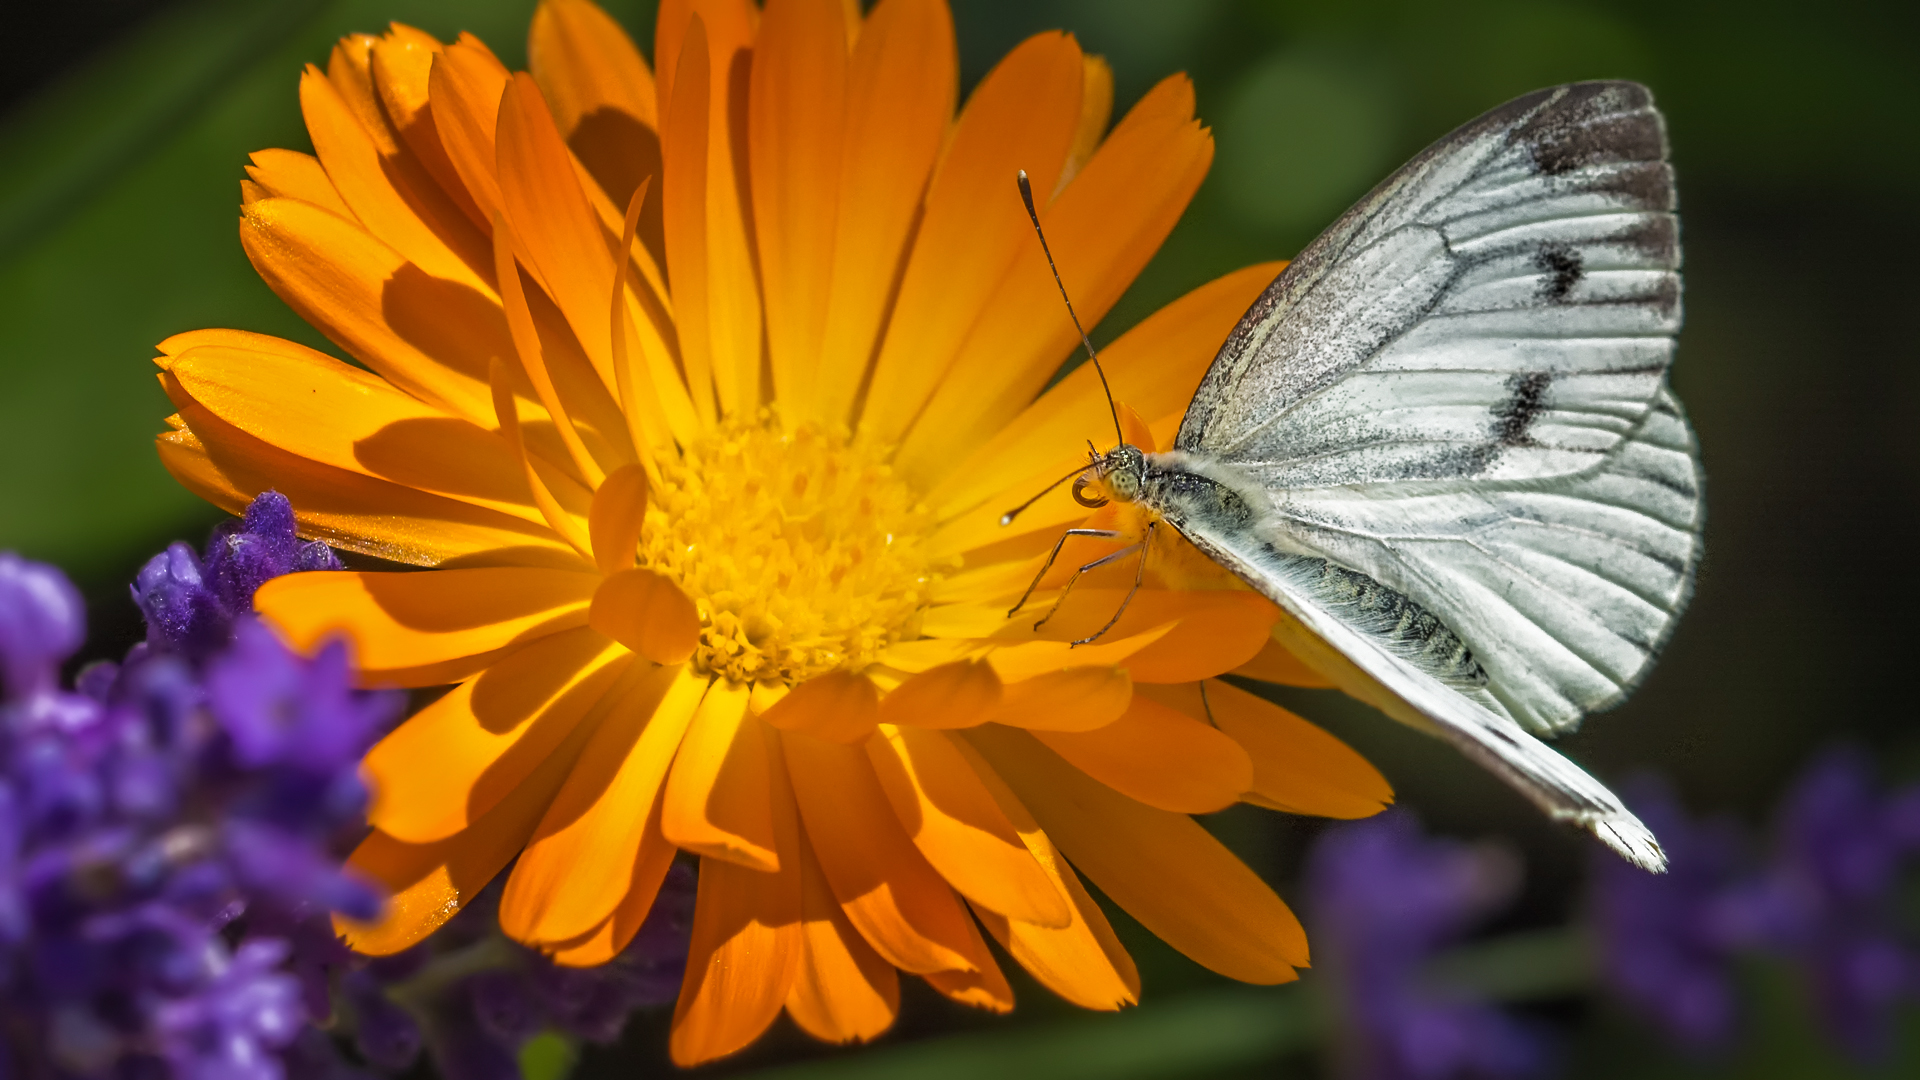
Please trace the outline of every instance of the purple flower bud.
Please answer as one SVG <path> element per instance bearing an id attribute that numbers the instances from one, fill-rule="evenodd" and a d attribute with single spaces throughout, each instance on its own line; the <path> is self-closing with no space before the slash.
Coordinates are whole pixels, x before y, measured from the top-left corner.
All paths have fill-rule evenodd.
<path id="1" fill-rule="evenodd" d="M 140 570 L 130 592 L 148 623 L 148 644 L 152 647 L 196 657 L 205 656 L 225 643 L 232 618 L 206 583 L 198 557 L 186 543 L 176 542 L 154 557 Z"/>
<path id="2" fill-rule="evenodd" d="M 209 586 L 231 617 L 251 611 L 254 592 L 266 581 L 294 570 L 303 545 L 296 539 L 294 514 L 287 498 L 270 490 L 256 497 L 246 509 L 243 522 L 227 522 L 218 527 L 208 544 L 206 569 Z"/>
<path id="3" fill-rule="evenodd" d="M 84 605 L 76 588 L 54 567 L 25 560 L 11 553 L 0 552 L 0 701 L 18 701 L 55 691 L 59 664 L 79 648 L 85 631 Z"/>

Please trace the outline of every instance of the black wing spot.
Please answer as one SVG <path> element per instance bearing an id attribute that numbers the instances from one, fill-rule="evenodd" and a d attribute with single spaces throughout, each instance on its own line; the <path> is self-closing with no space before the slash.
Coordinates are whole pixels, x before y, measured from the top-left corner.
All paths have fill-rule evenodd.
<path id="1" fill-rule="evenodd" d="M 1553 376 L 1547 371 L 1513 375 L 1507 382 L 1509 397 L 1494 407 L 1494 434 L 1503 446 L 1531 445 L 1530 428 L 1547 406 L 1546 399 Z"/>
<path id="2" fill-rule="evenodd" d="M 1543 276 L 1538 292 L 1541 298 L 1554 303 L 1565 302 L 1574 286 L 1584 277 L 1584 267 L 1582 258 L 1572 245 L 1563 241 L 1551 241 L 1542 244 L 1534 256 L 1534 263 Z"/>

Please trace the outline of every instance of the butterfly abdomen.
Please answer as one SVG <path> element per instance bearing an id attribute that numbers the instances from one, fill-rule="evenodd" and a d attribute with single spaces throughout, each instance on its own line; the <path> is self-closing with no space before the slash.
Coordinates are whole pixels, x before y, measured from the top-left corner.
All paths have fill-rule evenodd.
<path id="1" fill-rule="evenodd" d="M 1311 584 L 1324 606 L 1343 616 L 1348 623 L 1381 639 L 1388 649 L 1451 685 L 1485 686 L 1488 676 L 1464 641 L 1433 614 L 1412 599 L 1365 574 L 1327 561 L 1301 560 L 1318 564 Z"/>

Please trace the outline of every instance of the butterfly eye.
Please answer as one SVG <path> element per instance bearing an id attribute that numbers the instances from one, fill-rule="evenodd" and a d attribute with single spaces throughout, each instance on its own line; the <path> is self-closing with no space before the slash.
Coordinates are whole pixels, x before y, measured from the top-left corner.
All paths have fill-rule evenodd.
<path id="1" fill-rule="evenodd" d="M 1108 504 L 1109 500 L 1105 498 L 1089 497 L 1085 492 L 1086 486 L 1095 479 L 1090 476 L 1084 475 L 1075 480 L 1071 490 L 1072 496 L 1077 503 L 1088 508 L 1097 508 Z"/>

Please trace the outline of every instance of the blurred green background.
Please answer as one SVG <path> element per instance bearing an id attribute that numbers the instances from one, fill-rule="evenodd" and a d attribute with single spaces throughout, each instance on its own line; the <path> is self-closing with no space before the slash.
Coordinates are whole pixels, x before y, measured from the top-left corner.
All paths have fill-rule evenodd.
<path id="1" fill-rule="evenodd" d="M 1186 289 L 1247 262 L 1292 255 L 1356 196 L 1437 135 L 1508 98 L 1543 85 L 1598 76 L 1646 81 L 1667 112 L 1682 195 L 1688 315 L 1674 380 L 1703 441 L 1709 480 L 1708 548 L 1695 602 L 1662 663 L 1634 699 L 1562 745 L 1608 779 L 1651 768 L 1673 776 L 1690 805 L 1761 819 L 1783 783 L 1816 748 L 1847 738 L 1872 747 L 1890 778 L 1920 775 L 1920 725 L 1907 694 L 1920 582 L 1911 565 L 1920 523 L 1920 58 L 1912 4 L 1837 0 L 1819 5 L 1721 0 L 1464 0 L 954 0 L 966 85 L 1026 34 L 1065 26 L 1114 64 L 1121 109 L 1168 72 L 1188 70 L 1219 146 L 1215 169 L 1172 239 L 1096 336 L 1105 340 Z M 11 55 L 0 98 L 0 546 L 63 565 L 87 589 L 101 656 L 123 649 L 138 625 L 124 583 L 169 538 L 199 538 L 215 519 L 160 469 L 150 443 L 169 409 L 152 378 L 152 345 L 173 332 L 207 326 L 245 327 L 327 347 L 255 278 L 236 240 L 237 183 L 248 150 L 307 146 L 294 94 L 300 64 L 321 61 L 335 36 L 401 19 L 445 37 L 471 29 L 517 67 L 533 0 L 69 0 L 0 6 L 0 38 Z M 848 1054 L 811 1045 L 783 1025 L 745 1056 L 701 1071 L 719 1075 L 817 1057 L 806 1076 L 1159 1076 L 1315 1075 L 1312 1007 L 1292 988 L 1263 992 L 1226 985 L 1119 919 L 1147 979 L 1143 1008 L 1118 1018 L 1076 1016 L 1029 981 L 1015 981 L 1022 1006 L 1007 1020 L 970 1014 L 927 992 L 910 993 L 889 1048 Z M 1375 759 L 1432 829 L 1511 843 L 1529 867 L 1523 901 L 1500 930 L 1550 927 L 1569 917 L 1588 847 L 1447 751 L 1330 693 L 1292 692 L 1284 702 L 1332 727 Z M 1761 972 L 1755 992 L 1778 1007 L 1759 1044 L 1714 1067 L 1673 1056 L 1631 1022 L 1526 980 L 1524 956 L 1485 977 L 1571 1031 L 1575 1075 L 1852 1076 L 1813 1047 L 1791 986 Z M 1215 815 L 1210 824 L 1286 894 L 1313 824 L 1252 810 Z M 622 1048 L 587 1052 L 590 1075 L 664 1069 L 664 1017 L 635 1024 Z M 651 0 L 604 0 L 646 48 L 651 38 Z"/>

